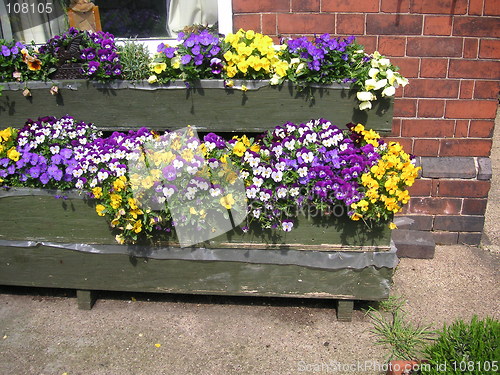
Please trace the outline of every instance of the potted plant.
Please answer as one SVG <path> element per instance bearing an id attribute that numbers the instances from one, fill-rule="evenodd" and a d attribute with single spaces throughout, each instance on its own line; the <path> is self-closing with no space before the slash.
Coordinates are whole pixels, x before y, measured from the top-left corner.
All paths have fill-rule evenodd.
<path id="1" fill-rule="evenodd" d="M 312 42 L 301 39 L 285 41 L 275 48 L 271 38 L 252 31 L 239 31 L 221 38 L 205 30 L 180 35 L 179 45 L 174 48 L 161 43 L 149 66 L 147 81 L 124 81 L 119 79 L 124 68 L 127 72 L 123 76 L 131 77 L 129 67 L 122 65 L 113 36 L 108 33 L 91 33 L 71 29 L 67 32 L 53 38 L 40 48 L 40 54 L 55 61 L 42 62 L 40 69 L 45 75 L 43 80 L 23 75 L 18 83 L 9 76 L 4 78 L 4 95 L 0 101 L 0 115 L 8 117 L 10 122 L 19 123 L 27 118 L 35 118 L 46 112 L 59 117 L 69 113 L 76 117 L 85 117 L 105 130 L 126 130 L 139 124 L 160 130 L 180 124 L 191 124 L 203 130 L 226 132 L 263 132 L 284 121 L 302 122 L 320 116 L 335 118 L 341 124 L 350 122 L 361 123 L 375 130 L 388 131 L 392 126 L 392 99 L 396 87 L 408 82 L 389 61 L 377 52 L 368 56 L 352 37 L 343 39 L 324 34 Z M 86 79 L 61 79 L 61 64 L 67 61 L 80 65 L 79 71 Z M 20 100 L 16 91 L 29 89 L 31 101 Z M 238 107 L 239 121 L 235 122 L 232 113 Z M 54 97 L 45 95 L 45 90 L 53 88 Z M 133 76 L 143 77 L 145 73 L 139 72 Z M 19 56 L 11 64 L 19 64 Z M 126 111 L 129 116 L 121 116 Z M 165 120 L 167 112 L 169 121 Z"/>
<path id="2" fill-rule="evenodd" d="M 357 125 L 343 131 L 328 121 L 321 119 L 302 124 L 287 123 L 255 139 L 244 136 L 226 140 L 212 132 L 198 139 L 191 127 L 182 132 L 168 132 L 163 136 L 144 128 L 103 138 L 94 126 L 66 117 L 60 118 L 48 117 L 29 122 L 19 131 L 10 128 L 2 131 L 0 182 L 7 187 L 0 194 L 2 207 L 13 214 L 3 219 L 0 241 L 3 262 L 1 284 L 55 286 L 90 290 L 99 289 L 271 295 L 308 296 L 351 300 L 355 299 L 374 300 L 387 298 L 389 281 L 397 259 L 390 245 L 389 220 L 409 198 L 405 186 L 411 185 L 419 170 L 395 142 L 384 143 L 376 132 Z M 147 263 L 129 263 L 130 257 L 147 259 Z M 194 239 L 183 239 L 183 234 L 202 233 Z M 215 280 L 214 266 L 226 276 Z M 28 271 L 32 266 L 42 271 L 38 274 Z M 221 220 L 231 224 L 219 230 Z M 90 267 L 73 267 L 88 262 Z"/>

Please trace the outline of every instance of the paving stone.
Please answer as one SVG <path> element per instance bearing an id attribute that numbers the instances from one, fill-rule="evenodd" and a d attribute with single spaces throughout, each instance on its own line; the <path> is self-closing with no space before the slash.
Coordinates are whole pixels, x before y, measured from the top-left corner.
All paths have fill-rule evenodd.
<path id="1" fill-rule="evenodd" d="M 397 256 L 400 257 L 424 259 L 431 259 L 434 257 L 435 249 L 435 242 L 432 233 L 428 231 L 422 231 L 402 229 L 395 229 L 392 233 L 392 239 L 397 249 Z"/>
<path id="2" fill-rule="evenodd" d="M 492 178 L 492 166 L 491 159 L 489 158 L 479 158 L 477 159 L 478 163 L 478 170 L 477 179 L 482 180 L 491 180 Z"/>
<path id="3" fill-rule="evenodd" d="M 430 178 L 462 178 L 467 179 L 476 177 L 476 167 L 473 157 L 421 157 L 422 169 L 422 176 Z"/>
<path id="4" fill-rule="evenodd" d="M 405 229 L 429 231 L 432 230 L 433 217 L 429 215 L 397 215 L 393 221 L 397 225 L 398 229 Z"/>

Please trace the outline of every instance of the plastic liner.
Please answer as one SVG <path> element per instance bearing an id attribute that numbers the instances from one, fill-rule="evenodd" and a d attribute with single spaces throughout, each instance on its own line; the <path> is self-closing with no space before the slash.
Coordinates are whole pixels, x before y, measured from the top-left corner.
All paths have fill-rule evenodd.
<path id="1" fill-rule="evenodd" d="M 195 248 L 155 247 L 132 245 L 118 245 L 62 243 L 30 241 L 20 241 L 0 240 L 0 246 L 7 247 L 18 247 L 27 248 L 43 246 L 96 254 L 119 254 L 142 258 L 170 260 L 241 262 L 255 264 L 266 264 L 295 265 L 321 269 L 361 269 L 372 266 L 379 268 L 395 268 L 399 262 L 396 253 L 397 249 L 391 240 L 391 250 L 382 252 L 313 251 L 278 249 L 210 249 L 201 247 Z"/>
<path id="2" fill-rule="evenodd" d="M 145 81 L 131 81 L 115 80 L 110 82 L 104 83 L 82 80 L 54 80 L 49 83 L 45 82 L 31 81 L 24 83 L 11 82 L 5 83 L 4 90 L 11 90 L 13 91 L 24 90 L 26 87 L 30 89 L 50 89 L 53 85 L 57 85 L 60 89 L 75 90 L 91 85 L 98 89 L 111 89 L 115 90 L 124 89 L 133 89 L 149 91 L 175 89 L 184 89 L 188 88 L 197 89 L 231 89 L 242 90 L 245 85 L 244 90 L 254 91 L 270 85 L 270 80 L 232 80 L 234 84 L 230 87 L 225 86 L 228 81 L 213 79 L 199 81 L 194 83 L 187 83 L 181 80 L 175 80 L 168 83 L 152 85 Z M 341 84 L 335 83 L 328 85 L 309 84 L 309 87 L 320 88 L 343 89 L 349 90 L 350 86 L 346 84 Z M 283 88 L 278 85 L 278 89 Z"/>

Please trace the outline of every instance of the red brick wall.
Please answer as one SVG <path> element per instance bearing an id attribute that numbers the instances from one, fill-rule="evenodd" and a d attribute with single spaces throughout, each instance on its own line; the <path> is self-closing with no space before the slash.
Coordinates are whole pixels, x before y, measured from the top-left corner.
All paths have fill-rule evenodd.
<path id="1" fill-rule="evenodd" d="M 312 35 L 326 32 L 337 35 L 355 35 L 367 52 L 379 51 L 400 67 L 400 72 L 410 80 L 410 85 L 397 90 L 394 109 L 394 119 L 391 137 L 403 144 L 407 150 L 419 156 L 463 156 L 488 157 L 491 149 L 493 128 L 498 102 L 500 69 L 500 0 L 494 0 L 233 0 L 234 28 L 252 29 L 275 37 Z M 409 214 L 432 215 L 436 213 L 435 200 L 440 199 L 440 205 L 451 203 L 452 214 L 460 214 L 469 198 L 487 198 L 490 181 L 470 181 L 464 185 L 462 180 L 438 181 L 422 181 L 416 184 L 411 193 L 420 201 L 412 209 L 412 204 L 406 209 Z M 485 204 L 480 213 L 484 214 Z"/>

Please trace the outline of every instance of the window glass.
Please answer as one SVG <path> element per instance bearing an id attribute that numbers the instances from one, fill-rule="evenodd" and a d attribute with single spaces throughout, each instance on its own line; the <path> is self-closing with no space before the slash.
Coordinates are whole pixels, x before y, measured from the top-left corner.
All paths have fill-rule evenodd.
<path id="1" fill-rule="evenodd" d="M 140 37 L 138 38 L 157 37 L 168 37 L 167 24 L 167 1 L 155 0 L 94 0 L 95 3 L 99 8 L 102 30 L 113 34 L 117 37 L 129 38 Z"/>

